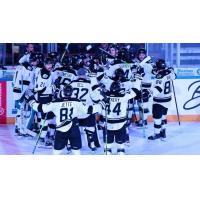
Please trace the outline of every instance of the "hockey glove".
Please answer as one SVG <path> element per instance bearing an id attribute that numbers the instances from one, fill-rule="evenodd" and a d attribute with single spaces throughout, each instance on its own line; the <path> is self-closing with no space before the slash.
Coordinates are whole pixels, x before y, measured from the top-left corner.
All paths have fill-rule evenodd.
<path id="1" fill-rule="evenodd" d="M 140 67 L 137 68 L 137 73 L 141 75 L 143 78 L 145 75 L 144 68 Z"/>
<path id="2" fill-rule="evenodd" d="M 25 62 L 21 64 L 26 68 L 28 68 L 30 66 L 29 62 Z"/>
<path id="3" fill-rule="evenodd" d="M 33 92 L 32 94 L 32 91 L 28 90 L 27 90 L 25 93 L 25 100 L 28 104 L 29 103 L 36 100 L 35 99 Z"/>
<path id="4" fill-rule="evenodd" d="M 144 89 L 142 91 L 141 98 L 142 98 L 144 102 L 148 102 L 148 100 L 151 96 L 151 94 L 150 90 Z"/>

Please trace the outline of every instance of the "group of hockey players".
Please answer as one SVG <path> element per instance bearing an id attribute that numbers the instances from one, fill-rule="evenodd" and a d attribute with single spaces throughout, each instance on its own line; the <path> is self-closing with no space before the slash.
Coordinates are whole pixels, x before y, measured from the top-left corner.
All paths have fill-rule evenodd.
<path id="1" fill-rule="evenodd" d="M 113 154 L 113 144 L 117 144 L 117 154 L 125 154 L 125 145 L 129 143 L 130 126 L 134 123 L 136 127 L 143 129 L 145 134 L 148 126 L 147 118 L 150 114 L 150 106 L 152 106 L 152 114 L 154 122 L 154 133 L 150 133 L 143 135 L 149 140 L 163 139 L 166 138 L 166 127 L 167 121 L 166 116 L 172 97 L 172 82 L 175 78 L 175 74 L 173 68 L 167 66 L 165 60 L 159 58 L 154 64 L 144 48 L 139 49 L 135 56 L 126 48 L 120 48 L 115 44 L 110 44 L 108 49 L 100 49 L 92 54 L 86 53 L 82 55 L 72 55 L 65 51 L 62 55 L 57 52 L 50 52 L 45 56 L 39 52 L 34 52 L 34 48 L 32 44 L 28 44 L 26 53 L 19 61 L 13 80 L 13 90 L 15 102 L 15 106 L 17 110 L 15 130 L 17 136 L 25 137 L 30 136 L 38 138 L 39 144 L 45 147 L 53 147 L 53 154 L 59 155 L 66 148 L 74 154 L 81 154 L 82 142 L 82 135 L 85 134 L 88 147 L 93 152 L 103 145 L 105 154 Z M 103 144 L 98 140 L 101 135 L 103 138 Z M 150 105 L 150 98 L 153 103 Z"/>

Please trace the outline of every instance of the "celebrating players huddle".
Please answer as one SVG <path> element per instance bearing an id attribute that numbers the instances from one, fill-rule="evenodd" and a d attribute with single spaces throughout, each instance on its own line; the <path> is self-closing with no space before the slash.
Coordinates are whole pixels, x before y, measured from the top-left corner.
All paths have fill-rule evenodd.
<path id="1" fill-rule="evenodd" d="M 172 96 L 172 82 L 175 78 L 175 74 L 173 68 L 168 67 L 163 59 L 158 59 L 154 64 L 145 49 L 139 49 L 133 57 L 127 48 L 119 48 L 115 45 L 110 45 L 107 51 L 100 49 L 95 54 L 73 55 L 66 53 L 61 56 L 56 52 L 51 52 L 44 58 L 43 54 L 36 52 L 29 51 L 21 58 L 17 67 L 13 81 L 13 89 L 15 104 L 17 111 L 15 129 L 17 136 L 25 137 L 30 136 L 38 138 L 36 143 L 47 148 L 53 147 L 53 154 L 58 155 L 66 148 L 74 154 L 81 154 L 82 142 L 82 134 L 86 135 L 88 147 L 94 153 L 97 148 L 101 148 L 99 136 L 103 136 L 104 150 L 105 154 L 113 154 L 113 144 L 117 144 L 117 154 L 125 154 L 125 145 L 130 143 L 129 139 L 130 129 L 133 123 L 139 128 L 144 129 L 144 136 L 149 140 L 163 139 L 166 138 L 166 117 Z M 147 118 L 150 113 L 150 99 L 153 98 L 152 113 L 154 121 L 154 134 L 151 133 L 147 134 L 145 130 L 148 125 Z M 136 108 L 138 108 L 139 114 L 136 116 Z"/>

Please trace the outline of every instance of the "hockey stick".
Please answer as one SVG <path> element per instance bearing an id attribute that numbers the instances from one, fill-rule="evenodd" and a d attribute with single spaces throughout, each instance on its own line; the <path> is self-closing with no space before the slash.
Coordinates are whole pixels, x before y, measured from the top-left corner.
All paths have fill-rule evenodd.
<path id="1" fill-rule="evenodd" d="M 145 128 L 144 117 L 144 109 L 143 98 L 142 89 L 142 85 L 141 88 L 141 101 L 142 115 L 142 125 L 143 129 L 142 127 L 143 133 L 143 137 L 146 138 Z"/>
<path id="2" fill-rule="evenodd" d="M 40 137 L 41 134 L 44 126 L 45 124 L 46 118 L 45 118 L 42 123 L 42 125 L 40 129 L 40 131 L 38 135 L 38 137 L 36 143 L 32 152 L 32 154 L 34 154 L 38 144 Z"/>
<path id="3" fill-rule="evenodd" d="M 133 106 L 133 116 L 134 124 L 137 120 L 137 118 L 135 108 L 135 101 L 134 99 Z"/>
<path id="4" fill-rule="evenodd" d="M 138 64 L 141 66 L 150 60 L 152 59 L 150 58 L 152 57 L 148 56 L 140 63 Z"/>
<path id="5" fill-rule="evenodd" d="M 63 53 L 60 60 L 61 63 L 63 59 L 67 52 L 68 54 L 69 52 L 68 48 L 70 43 L 67 43 L 65 47 L 65 51 Z"/>
<path id="6" fill-rule="evenodd" d="M 180 117 L 178 108 L 176 96 L 175 89 L 174 85 L 173 80 L 171 80 L 173 89 L 174 99 L 175 99 L 175 103 L 177 114 L 179 125 L 181 125 L 180 122 Z"/>
<path id="7" fill-rule="evenodd" d="M 108 150 L 107 143 L 107 112 L 108 104 L 106 104 L 105 109 L 105 123 L 104 127 L 105 131 L 105 155 L 107 155 L 107 148 Z"/>
<path id="8" fill-rule="evenodd" d="M 105 54 L 113 58 L 115 58 L 115 57 L 105 50 L 101 48 L 98 49 L 100 50 Z"/>

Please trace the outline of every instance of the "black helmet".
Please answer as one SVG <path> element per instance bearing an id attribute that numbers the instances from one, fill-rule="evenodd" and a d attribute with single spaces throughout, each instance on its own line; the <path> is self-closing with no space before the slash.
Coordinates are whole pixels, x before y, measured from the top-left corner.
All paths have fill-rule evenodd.
<path id="1" fill-rule="evenodd" d="M 158 59 L 156 62 L 156 68 L 159 69 L 166 69 L 167 67 L 164 59 Z"/>
<path id="2" fill-rule="evenodd" d="M 119 50 L 118 55 L 118 59 L 123 60 L 125 61 L 129 59 L 129 53 L 127 49 L 125 48 L 123 48 Z"/>
<path id="3" fill-rule="evenodd" d="M 44 55 L 42 53 L 38 52 L 36 52 L 36 56 L 37 60 L 40 60 L 38 61 L 43 62 L 44 60 Z"/>
<path id="4" fill-rule="evenodd" d="M 116 68 L 114 75 L 115 73 L 115 77 L 119 79 L 119 78 L 123 78 L 124 76 L 124 72 L 122 68 L 118 68 L 117 70 Z"/>
<path id="5" fill-rule="evenodd" d="M 64 97 L 68 97 L 67 98 L 71 97 L 72 93 L 73 93 L 73 89 L 71 85 L 66 85 L 63 89 L 63 93 Z"/>
<path id="6" fill-rule="evenodd" d="M 137 56 L 140 54 L 145 54 L 146 56 L 147 52 L 146 49 L 142 48 L 140 48 L 137 52 Z"/>
<path id="7" fill-rule="evenodd" d="M 72 64 L 72 58 L 68 56 L 64 57 L 61 63 L 63 67 L 67 67 Z"/>
<path id="8" fill-rule="evenodd" d="M 111 85 L 110 88 L 110 92 L 113 93 L 119 93 L 121 89 L 120 84 L 118 81 L 114 81 Z"/>
<path id="9" fill-rule="evenodd" d="M 54 64 L 53 60 L 49 57 L 48 57 L 44 60 L 44 64 Z"/>
<path id="10" fill-rule="evenodd" d="M 49 57 L 52 59 L 57 59 L 58 53 L 56 52 L 49 52 L 48 54 L 48 58 Z"/>
<path id="11" fill-rule="evenodd" d="M 30 55 L 29 59 L 29 63 L 37 61 L 37 58 L 36 53 L 32 52 Z"/>

